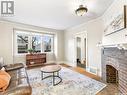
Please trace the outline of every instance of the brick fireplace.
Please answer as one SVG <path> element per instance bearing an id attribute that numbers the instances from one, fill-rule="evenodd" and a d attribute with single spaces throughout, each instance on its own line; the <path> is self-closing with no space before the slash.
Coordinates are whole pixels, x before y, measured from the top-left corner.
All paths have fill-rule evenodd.
<path id="1" fill-rule="evenodd" d="M 119 94 L 122 95 L 127 95 L 127 51 L 123 50 L 119 50 L 118 48 L 104 48 L 102 51 L 102 77 L 103 81 L 107 82 L 108 83 L 116 83 L 118 86 L 119 90 Z"/>

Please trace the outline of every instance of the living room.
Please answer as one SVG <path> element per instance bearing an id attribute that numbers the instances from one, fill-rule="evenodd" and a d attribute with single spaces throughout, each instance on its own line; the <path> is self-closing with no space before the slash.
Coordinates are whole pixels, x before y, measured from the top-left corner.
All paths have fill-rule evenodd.
<path id="1" fill-rule="evenodd" d="M 1 0 L 0 30 L 0 62 L 3 66 L 2 70 L 4 69 L 10 74 L 7 77 L 9 78 L 8 85 L 6 85 L 4 91 L 1 86 L 2 92 L 1 90 L 0 95 L 40 95 L 80 95 L 127 95 L 127 73 L 126 52 L 127 44 L 126 39 L 127 35 L 126 28 L 126 10 L 127 0 L 71 0 L 67 1 L 63 0 L 46 1 L 42 0 L 32 0 L 28 1 L 22 0 L 10 0 L 13 2 L 8 2 L 5 0 Z M 13 9 L 13 13 L 3 13 L 7 11 L 2 9 L 7 3 L 12 5 L 9 12 Z M 43 79 L 44 76 L 49 75 L 49 71 L 53 75 L 48 78 L 47 77 Z M 26 89 L 20 86 L 25 84 Z M 24 80 L 23 79 L 29 83 L 20 82 Z M 13 83 L 17 87 L 13 89 Z M 19 72 L 19 74 L 15 75 L 15 72 Z M 13 67 L 16 70 L 11 71 Z M 77 38 L 80 38 L 79 43 Z M 30 59 L 32 55 L 33 59 Z M 80 65 L 77 65 L 79 61 Z M 4 76 L 0 76 L 0 80 L 1 78 Z M 0 85 L 3 85 L 1 81 Z M 36 62 L 39 63 L 41 64 L 36 64 Z"/>

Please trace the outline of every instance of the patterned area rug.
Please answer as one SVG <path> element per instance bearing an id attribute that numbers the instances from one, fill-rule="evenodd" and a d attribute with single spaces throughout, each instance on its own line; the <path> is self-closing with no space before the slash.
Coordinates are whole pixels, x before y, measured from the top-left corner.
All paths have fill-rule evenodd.
<path id="1" fill-rule="evenodd" d="M 61 83 L 55 86 L 52 85 L 52 78 L 44 79 L 46 80 L 41 80 L 41 73 L 40 68 L 33 69 L 27 70 L 31 86 L 32 86 L 32 95 L 95 95 L 104 88 L 106 87 L 106 85 L 100 82 L 83 75 L 77 72 L 76 72 L 64 67 L 63 66 L 60 72 L 60 75 L 62 79 L 63 79 Z M 56 78 L 56 82 L 60 80 Z M 47 74 L 44 75 L 47 76 Z"/>

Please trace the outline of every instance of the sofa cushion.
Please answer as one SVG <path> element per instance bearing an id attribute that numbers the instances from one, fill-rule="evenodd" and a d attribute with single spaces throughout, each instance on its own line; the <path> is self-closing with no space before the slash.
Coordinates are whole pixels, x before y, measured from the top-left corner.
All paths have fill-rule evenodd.
<path id="1" fill-rule="evenodd" d="M 17 63 L 13 64 L 9 64 L 5 66 L 6 70 L 6 71 L 10 71 L 19 69 L 24 67 L 25 66 L 21 63 Z"/>
<path id="2" fill-rule="evenodd" d="M 19 80 L 21 78 L 28 77 L 26 72 L 25 68 L 19 68 L 21 69 L 18 69 L 7 71 L 10 75 L 12 77 L 11 80 L 11 81 L 14 80 Z"/>
<path id="3" fill-rule="evenodd" d="M 5 91 L 9 84 L 11 77 L 10 76 L 6 71 L 0 70 L 0 91 Z"/>

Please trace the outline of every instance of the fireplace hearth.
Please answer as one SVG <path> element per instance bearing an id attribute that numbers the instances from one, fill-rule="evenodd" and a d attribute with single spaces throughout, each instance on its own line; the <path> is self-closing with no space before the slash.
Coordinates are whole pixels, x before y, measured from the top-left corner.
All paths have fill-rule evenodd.
<path id="1" fill-rule="evenodd" d="M 127 51 L 123 50 L 119 50 L 118 48 L 113 48 L 109 47 L 111 48 L 104 48 L 102 51 L 102 80 L 108 83 L 116 83 L 118 85 L 119 91 L 119 95 L 127 95 Z"/>

